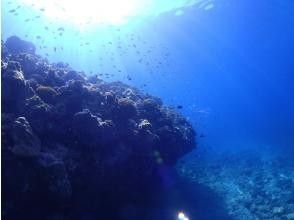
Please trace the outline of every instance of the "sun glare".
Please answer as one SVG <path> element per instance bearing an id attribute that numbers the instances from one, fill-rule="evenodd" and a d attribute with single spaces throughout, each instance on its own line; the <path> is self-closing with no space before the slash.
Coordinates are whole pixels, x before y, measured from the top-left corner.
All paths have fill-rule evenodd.
<path id="1" fill-rule="evenodd" d="M 79 25 L 90 24 L 121 24 L 125 22 L 130 18 L 135 16 L 139 14 L 144 7 L 146 2 L 145 0 L 100 0 L 21 0 L 26 4 L 33 7 L 38 10 L 41 10 L 45 16 L 55 19 L 62 20 L 67 22 L 71 22 Z"/>
<path id="2" fill-rule="evenodd" d="M 80 26 L 86 25 L 99 24 L 116 25 L 123 24 L 131 20 L 137 20 L 143 17 L 154 17 L 167 12 L 174 11 L 176 15 L 183 15 L 185 7 L 190 7 L 197 4 L 203 7 L 207 10 L 213 7 L 212 0 L 139 0 L 18 0 L 20 1 L 29 7 L 32 7 L 47 17 L 53 19 L 63 22 L 70 22 Z"/>

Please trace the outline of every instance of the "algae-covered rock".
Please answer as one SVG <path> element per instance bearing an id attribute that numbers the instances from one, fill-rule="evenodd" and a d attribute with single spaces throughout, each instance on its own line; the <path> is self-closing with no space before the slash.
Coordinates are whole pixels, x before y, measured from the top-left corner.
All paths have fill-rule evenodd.
<path id="1" fill-rule="evenodd" d="M 137 110 L 135 104 L 131 99 L 127 98 L 120 98 L 122 99 L 118 99 L 118 105 L 116 110 L 114 114 L 116 114 L 119 118 L 121 120 L 126 120 L 131 118 L 135 118 L 137 115 Z"/>
<path id="2" fill-rule="evenodd" d="M 20 117 L 15 120 L 13 124 L 12 135 L 14 143 L 13 147 L 12 148 L 12 152 L 16 155 L 24 157 L 28 157 L 37 156 L 39 153 L 41 149 L 41 143 L 38 137 L 34 134 L 30 125 L 27 120 L 23 117 Z"/>

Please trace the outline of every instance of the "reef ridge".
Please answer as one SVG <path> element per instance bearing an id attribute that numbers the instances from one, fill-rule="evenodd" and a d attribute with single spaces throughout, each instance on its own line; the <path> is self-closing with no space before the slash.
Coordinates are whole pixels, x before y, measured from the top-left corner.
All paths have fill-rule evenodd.
<path id="1" fill-rule="evenodd" d="M 51 63 L 35 53 L 35 46 L 31 43 L 14 36 L 1 43 L 2 51 L 1 67 L 2 73 L 2 134 L 2 192 L 3 200 L 2 215 L 3 219 L 135 219 L 136 214 L 129 215 L 132 211 L 122 211 L 122 205 L 139 203 L 156 188 L 166 186 L 168 172 L 164 171 L 174 166 L 178 159 L 196 147 L 195 132 L 190 123 L 171 108 L 165 106 L 159 98 L 146 94 L 135 88 L 120 82 L 105 82 L 95 76 L 88 76 L 71 68 L 67 63 Z"/>

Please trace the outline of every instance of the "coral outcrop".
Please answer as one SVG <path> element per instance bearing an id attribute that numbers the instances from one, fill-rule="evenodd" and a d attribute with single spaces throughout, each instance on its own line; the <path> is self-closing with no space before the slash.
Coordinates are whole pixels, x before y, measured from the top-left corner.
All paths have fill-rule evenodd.
<path id="1" fill-rule="evenodd" d="M 73 70 L 66 64 L 61 63 L 51 64 L 45 59 L 35 54 L 35 48 L 33 44 L 22 40 L 15 36 L 2 43 L 2 58 L 1 62 L 2 76 L 2 189 L 3 200 L 2 215 L 3 219 L 123 219 L 121 215 L 121 207 L 126 204 L 135 204 L 143 201 L 146 196 L 152 194 L 152 189 L 160 187 L 163 183 L 165 178 L 162 168 L 172 167 L 180 157 L 192 150 L 196 146 L 195 139 L 195 133 L 191 125 L 180 115 L 162 104 L 161 100 L 120 82 L 107 83 L 99 79 L 95 79 Z M 124 219 L 134 219 L 128 217 Z"/>

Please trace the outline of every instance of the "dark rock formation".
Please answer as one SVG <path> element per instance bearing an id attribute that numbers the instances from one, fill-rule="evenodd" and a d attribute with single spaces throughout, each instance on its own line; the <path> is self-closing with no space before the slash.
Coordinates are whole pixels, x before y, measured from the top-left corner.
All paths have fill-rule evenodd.
<path id="1" fill-rule="evenodd" d="M 23 117 L 19 117 L 13 122 L 12 129 L 13 133 L 12 134 L 12 139 L 14 143 L 13 147 L 11 149 L 12 152 L 16 155 L 24 157 L 30 157 L 37 156 L 40 152 L 41 147 L 41 143 L 38 137 L 34 134 L 30 125 L 27 120 Z"/>
<path id="2" fill-rule="evenodd" d="M 21 71 L 19 63 L 12 61 L 7 63 L 3 63 L 2 72 L 2 78 L 3 82 L 2 89 L 3 94 L 7 94 L 7 96 L 3 97 L 3 105 L 4 111 L 11 112 L 20 112 L 23 107 L 24 103 L 26 86 L 25 80 L 22 71 Z"/>
<path id="3" fill-rule="evenodd" d="M 2 47 L 2 59 L 1 63 L 2 75 L 2 168 L 3 198 L 2 215 L 3 219 L 128 219 L 131 217 L 121 218 L 121 209 L 126 204 L 139 204 L 145 201 L 148 196 L 152 195 L 153 189 L 160 187 L 166 183 L 166 169 L 174 165 L 178 159 L 195 147 L 195 133 L 192 127 L 185 119 L 170 108 L 163 105 L 160 99 L 141 92 L 135 88 L 126 85 L 120 82 L 107 83 L 94 77 L 87 78 L 63 63 L 50 64 L 44 59 L 34 53 L 35 47 L 30 43 L 23 41 L 16 37 L 10 37 Z M 144 219 L 137 216 L 130 219 Z"/>
<path id="4" fill-rule="evenodd" d="M 22 40 L 16 36 L 11 36 L 13 37 L 8 38 L 5 44 L 7 49 L 8 49 L 8 52 L 12 54 L 25 53 L 29 53 L 34 54 L 35 52 L 35 47 L 32 43 Z"/>

